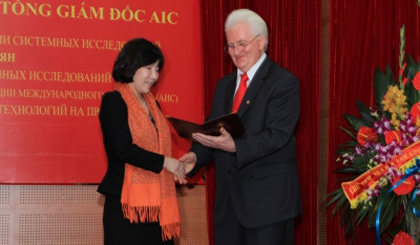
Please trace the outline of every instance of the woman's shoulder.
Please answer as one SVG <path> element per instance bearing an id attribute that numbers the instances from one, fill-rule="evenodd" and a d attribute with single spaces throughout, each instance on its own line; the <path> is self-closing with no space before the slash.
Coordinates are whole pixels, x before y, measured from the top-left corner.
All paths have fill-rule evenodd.
<path id="1" fill-rule="evenodd" d="M 126 105 L 121 95 L 118 91 L 114 90 L 115 91 L 111 91 L 105 92 L 103 96 L 102 97 L 102 103 L 101 107 L 126 107 Z"/>
<path id="2" fill-rule="evenodd" d="M 102 98 L 102 99 L 111 100 L 115 100 L 122 99 L 122 97 L 120 93 L 116 90 L 112 91 L 105 92 Z"/>

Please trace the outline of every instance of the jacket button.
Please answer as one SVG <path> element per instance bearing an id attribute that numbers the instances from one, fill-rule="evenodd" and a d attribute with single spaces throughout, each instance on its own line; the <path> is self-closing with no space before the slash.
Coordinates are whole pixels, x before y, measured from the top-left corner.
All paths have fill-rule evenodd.
<path id="1" fill-rule="evenodd" d="M 230 175 L 231 174 L 231 170 L 228 170 L 228 174 Z"/>

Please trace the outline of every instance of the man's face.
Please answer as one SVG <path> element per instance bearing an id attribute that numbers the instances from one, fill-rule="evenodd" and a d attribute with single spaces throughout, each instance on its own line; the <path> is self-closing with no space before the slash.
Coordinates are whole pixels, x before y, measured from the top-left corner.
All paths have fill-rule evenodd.
<path id="1" fill-rule="evenodd" d="M 264 52 L 265 36 L 260 36 L 256 37 L 251 34 L 249 24 L 245 22 L 242 22 L 235 25 L 226 31 L 227 44 L 229 45 L 228 51 L 231 57 L 233 62 L 237 68 L 244 72 L 248 72 L 251 67 L 256 63 Z"/>

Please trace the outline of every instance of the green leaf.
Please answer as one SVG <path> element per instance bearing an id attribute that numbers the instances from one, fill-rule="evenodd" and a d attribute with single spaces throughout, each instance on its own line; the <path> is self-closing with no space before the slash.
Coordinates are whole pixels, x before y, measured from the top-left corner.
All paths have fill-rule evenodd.
<path id="1" fill-rule="evenodd" d="M 367 152 L 363 155 L 361 155 L 355 156 L 353 162 L 352 167 L 359 170 L 364 172 L 368 170 L 368 165 L 371 159 L 377 154 L 375 150 Z"/>
<path id="2" fill-rule="evenodd" d="M 419 70 L 419 64 L 416 64 L 412 57 L 410 55 L 407 60 L 407 63 L 406 68 L 404 73 L 405 77 L 407 77 L 409 81 L 411 81 L 417 73 Z"/>
<path id="3" fill-rule="evenodd" d="M 386 188 L 383 188 L 380 193 L 377 199 L 376 198 L 375 211 L 372 216 L 374 217 L 370 216 L 369 222 L 372 226 L 376 225 L 376 217 L 379 206 L 382 201 L 382 206 L 380 218 L 380 233 L 383 233 L 389 226 L 398 213 L 399 207 L 400 207 L 399 202 L 401 197 L 399 197 L 393 192 L 392 192 L 387 195 L 386 195 L 390 187 Z"/>
<path id="4" fill-rule="evenodd" d="M 334 208 L 333 210 L 333 214 L 337 213 L 340 209 L 342 211 L 341 214 L 345 213 L 346 208 L 351 206 L 350 205 L 350 204 L 348 200 L 345 195 L 343 195 L 338 199 L 337 204 Z"/>
<path id="5" fill-rule="evenodd" d="M 404 74 L 408 81 L 406 85 L 404 87 L 404 94 L 405 94 L 407 98 L 406 100 L 409 107 L 410 108 L 417 102 L 420 100 L 420 97 L 418 92 L 414 87 L 412 81 L 414 77 L 417 73 L 418 71 L 418 67 L 413 60 L 411 56 L 409 56 L 407 60 L 407 65 L 405 69 Z"/>
<path id="6" fill-rule="evenodd" d="M 364 171 L 352 168 L 342 168 L 344 169 L 334 170 L 335 173 L 350 174 L 360 175 L 360 174 L 364 173 Z"/>
<path id="7" fill-rule="evenodd" d="M 350 141 L 352 142 L 347 142 L 343 144 L 340 144 L 338 149 L 335 151 L 338 152 L 349 153 L 353 153 L 354 151 L 354 147 L 357 146 L 358 143 L 354 141 Z"/>
<path id="8" fill-rule="evenodd" d="M 387 81 L 386 77 L 379 68 L 375 68 L 374 73 L 374 95 L 377 106 L 382 112 L 383 110 L 383 105 L 380 103 L 382 102 L 385 95 L 388 90 L 389 85 Z"/>
<path id="9" fill-rule="evenodd" d="M 363 155 L 358 155 L 354 157 L 353 163 L 353 167 L 357 167 L 365 169 L 364 167 L 369 163 L 370 159 L 372 159 L 375 154 L 374 154 L 371 152 L 367 152 Z"/>
<path id="10" fill-rule="evenodd" d="M 360 205 L 361 207 L 358 207 L 357 212 L 355 217 L 356 223 L 357 221 L 356 225 L 359 226 L 363 221 L 366 217 L 369 211 L 369 208 L 363 208 L 363 207 L 364 206 Z"/>
<path id="11" fill-rule="evenodd" d="M 379 68 L 375 68 L 374 75 L 374 90 L 375 100 L 378 107 L 381 111 L 385 111 L 383 109 L 383 105 L 380 103 L 382 102 L 385 95 L 388 90 L 389 86 L 393 85 L 397 85 L 395 78 L 389 65 L 387 65 L 386 68 L 385 75 Z"/>
<path id="12" fill-rule="evenodd" d="M 354 215 L 354 211 L 349 205 L 344 207 L 340 221 L 341 226 L 346 226 L 345 229 L 345 237 L 350 238 L 352 241 L 356 235 L 356 231 L 355 229 L 353 217 Z"/>
<path id="13" fill-rule="evenodd" d="M 375 118 L 371 115 L 371 111 L 370 110 L 365 104 L 360 101 L 356 100 L 356 105 L 363 120 L 367 125 L 372 126 L 375 120 Z"/>
<path id="14" fill-rule="evenodd" d="M 406 233 L 410 234 L 416 245 L 419 242 L 420 238 L 418 230 L 419 224 L 419 218 L 413 213 L 411 209 L 410 204 L 411 195 L 413 194 L 414 190 L 414 188 L 409 195 L 406 195 L 401 198 L 403 200 L 404 214 L 402 218 L 402 222 L 404 226 L 403 226 Z M 416 206 L 415 201 L 413 202 L 414 206 Z"/>
<path id="15" fill-rule="evenodd" d="M 351 148 L 340 148 L 336 150 L 336 153 L 341 156 L 346 153 L 348 154 L 352 154 L 353 153 L 353 149 Z"/>
<path id="16" fill-rule="evenodd" d="M 409 109 L 410 108 L 414 105 L 414 104 L 420 100 L 420 98 L 419 94 L 415 88 L 414 89 L 413 82 L 412 84 L 410 79 L 404 87 L 404 93 L 406 96 L 406 101 Z"/>
<path id="17" fill-rule="evenodd" d="M 347 114 L 344 114 L 343 116 L 350 124 L 355 131 L 359 131 L 360 127 L 365 126 L 370 126 L 360 118 L 355 117 Z"/>
<path id="18" fill-rule="evenodd" d="M 345 197 L 343 190 L 341 188 L 327 195 L 327 197 L 333 196 L 333 198 L 329 201 L 328 201 L 326 205 L 326 209 L 336 202 L 341 198 L 344 196 Z M 335 214 L 336 213 L 333 213 L 333 217 Z"/>
<path id="19" fill-rule="evenodd" d="M 340 126 L 339 128 L 345 132 L 354 139 L 357 140 L 357 138 L 352 132 L 345 128 Z"/>
<path id="20" fill-rule="evenodd" d="M 403 231 L 403 224 L 400 220 L 400 223 L 393 227 L 387 230 L 388 234 L 393 238 L 401 231 Z"/>
<path id="21" fill-rule="evenodd" d="M 326 195 L 328 196 L 325 197 L 336 196 L 334 195 L 338 195 L 342 194 L 340 195 L 344 194 L 342 188 L 340 188 L 336 190 Z"/>
<path id="22" fill-rule="evenodd" d="M 420 197 L 419 197 L 415 198 L 415 199 L 413 203 L 413 207 L 418 211 L 420 211 Z"/>
<path id="23" fill-rule="evenodd" d="M 357 141 L 350 141 L 346 142 L 343 144 L 338 145 L 341 147 L 355 147 L 359 144 L 358 143 Z"/>
<path id="24" fill-rule="evenodd" d="M 350 181 L 355 179 L 357 176 L 347 176 L 349 177 L 339 178 L 338 177 L 337 181 L 342 182 Z"/>
<path id="25" fill-rule="evenodd" d="M 394 206 L 391 205 L 394 203 L 395 199 L 395 194 L 393 198 L 393 199 L 382 208 L 381 216 L 380 221 L 380 233 L 382 233 L 387 229 L 394 217 L 395 212 L 393 214 Z"/>
<path id="26" fill-rule="evenodd" d="M 387 84 L 388 82 L 389 86 L 394 85 L 398 85 L 396 79 L 395 81 L 395 77 L 390 66 L 388 64 L 386 67 L 386 74 Z"/>

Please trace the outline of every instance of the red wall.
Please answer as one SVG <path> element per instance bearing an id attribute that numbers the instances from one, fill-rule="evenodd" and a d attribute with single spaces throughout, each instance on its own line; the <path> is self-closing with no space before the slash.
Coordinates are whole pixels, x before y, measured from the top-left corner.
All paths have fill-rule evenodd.
<path id="1" fill-rule="evenodd" d="M 99 183 L 106 169 L 106 160 L 98 118 L 99 105 L 103 92 L 114 89 L 111 74 L 113 63 L 123 43 L 133 37 L 144 37 L 160 45 L 165 56 L 165 63 L 158 84 L 152 91 L 160 103 L 164 114 L 197 122 L 203 122 L 203 102 L 202 63 L 200 30 L 199 1 L 187 0 L 173 2 L 164 0 L 146 1 L 131 0 L 127 1 L 89 1 L 67 0 L 40 2 L 30 1 L 0 1 L 0 183 L 43 183 L 47 184 L 84 183 Z M 179 138 L 173 133 L 174 156 L 179 157 L 189 148 L 190 142 Z"/>

